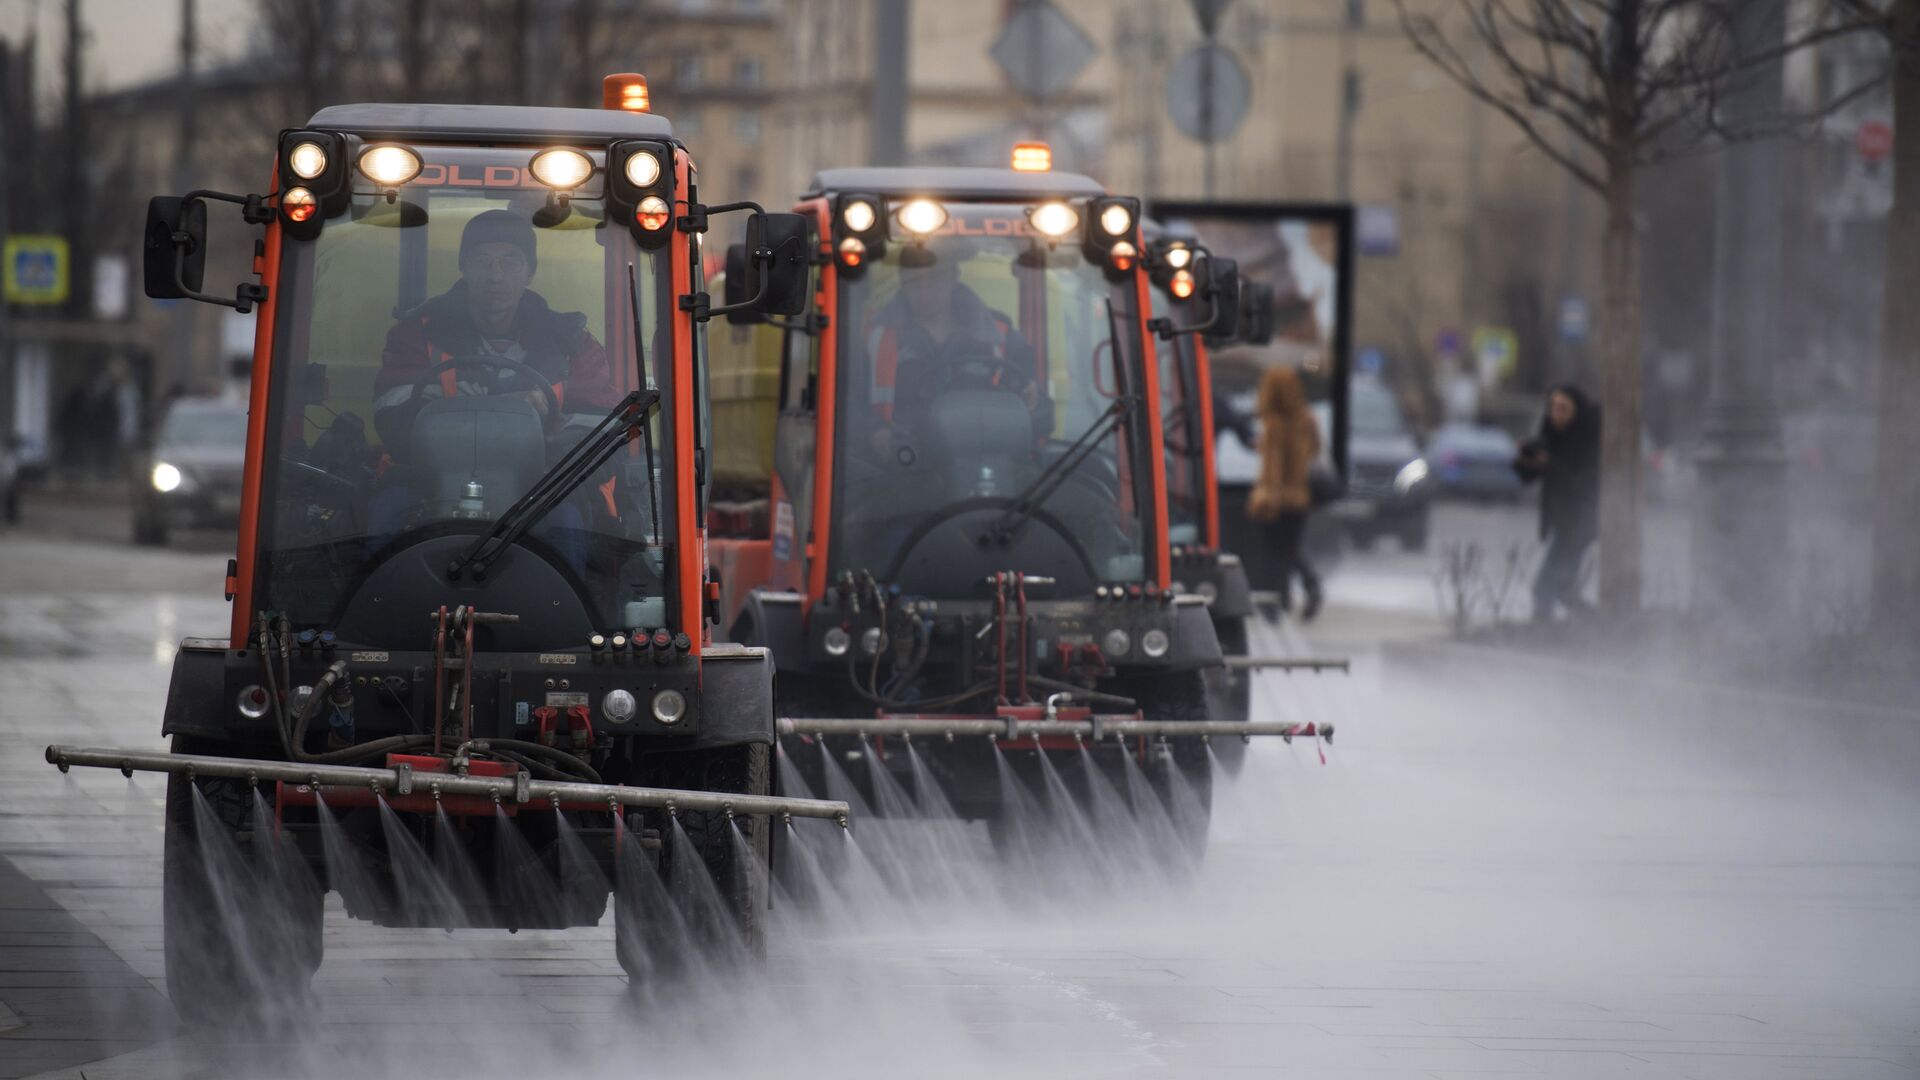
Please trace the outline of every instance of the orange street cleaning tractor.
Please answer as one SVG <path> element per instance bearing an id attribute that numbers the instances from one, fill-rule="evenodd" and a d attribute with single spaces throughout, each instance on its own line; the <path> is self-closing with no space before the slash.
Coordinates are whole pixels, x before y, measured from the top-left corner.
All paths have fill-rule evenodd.
<path id="1" fill-rule="evenodd" d="M 997 825 L 1002 811 L 1001 762 L 1029 781 L 1046 755 L 1076 755 L 1085 746 L 1109 770 L 1130 754 L 1165 798 L 1176 774 L 1205 807 L 1211 788 L 1210 736 L 1326 736 L 1311 724 L 1227 722 L 1210 717 L 1204 678 L 1223 661 L 1203 598 L 1172 589 L 1158 367 L 1153 363 L 1138 200 L 1110 194 L 1090 178 L 1045 168 L 1046 147 L 1023 145 L 1012 168 L 856 168 L 822 171 L 799 203 L 815 255 L 809 307 L 799 316 L 737 332 L 735 347 L 716 349 L 717 420 L 765 449 L 731 458 L 715 502 L 713 557 L 721 576 L 723 621 L 734 640 L 770 648 L 777 660 L 780 731 L 914 781 L 901 740 L 912 740 L 958 812 Z M 1201 268 L 1196 286 L 1209 318 L 1173 332 L 1195 333 L 1223 317 L 1234 295 L 1230 272 L 1211 277 Z M 823 789 L 821 753 L 786 755 L 814 791 Z M 1187 816 L 1187 844 L 1205 845 L 1205 813 Z M 749 251 L 730 253 L 727 281 L 743 278 Z M 857 769 L 855 782 L 871 792 L 872 773 Z"/>
<path id="2" fill-rule="evenodd" d="M 722 941 L 756 946 L 767 914 L 766 856 L 772 825 L 792 815 L 845 819 L 846 804 L 772 796 L 773 662 L 764 648 L 714 641 L 715 587 L 705 559 L 705 321 L 732 309 L 785 318 L 804 311 L 814 243 L 801 216 L 700 201 L 695 163 L 667 120 L 647 112 L 643 78 L 609 76 L 604 109 L 385 104 L 331 106 L 278 138 L 269 195 L 197 191 L 151 201 L 145 241 L 147 294 L 258 310 L 238 556 L 229 563 L 230 637 L 185 640 L 176 658 L 162 725 L 172 752 L 49 747 L 50 763 L 167 773 L 164 876 L 166 972 L 173 1001 L 190 1020 L 219 1021 L 251 1007 L 256 975 L 303 984 L 321 960 L 321 894 L 339 890 L 350 916 L 398 926 L 562 927 L 597 924 L 612 894 L 619 960 L 635 978 Z M 231 203 L 257 227 L 252 280 L 227 297 L 203 292 L 208 204 Z M 745 297 L 731 309 L 705 292 L 699 244 L 712 215 L 746 212 Z M 704 923 L 630 881 L 691 882 L 710 875 L 721 901 Z M 471 868 L 466 890 L 421 885 L 419 861 Z M 225 850 L 246 872 L 211 865 Z"/>

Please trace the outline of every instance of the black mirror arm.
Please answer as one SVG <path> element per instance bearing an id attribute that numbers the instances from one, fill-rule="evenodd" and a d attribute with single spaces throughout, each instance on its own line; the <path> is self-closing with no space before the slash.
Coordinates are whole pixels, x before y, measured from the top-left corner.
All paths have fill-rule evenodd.
<path id="1" fill-rule="evenodd" d="M 189 289 L 184 285 L 184 265 L 196 238 L 176 228 L 170 235 L 175 250 L 174 281 L 183 297 L 210 304 L 231 307 L 241 314 L 251 313 L 255 304 L 265 302 L 269 294 L 267 287 L 256 283 L 240 283 L 232 299 Z M 243 220 L 250 224 L 264 224 L 273 220 L 274 210 L 266 204 L 266 198 L 258 195 L 240 195 L 204 189 L 190 191 L 181 201 L 182 205 L 195 200 L 210 200 L 230 203 L 241 206 Z"/>
<path id="2" fill-rule="evenodd" d="M 748 210 L 758 214 L 766 213 L 760 205 L 751 201 L 743 201 L 731 203 L 712 205 L 693 203 L 688 205 L 686 213 L 680 216 L 677 221 L 677 226 L 681 231 L 693 233 L 705 233 L 708 229 L 708 220 L 711 215 Z"/>
<path id="3" fill-rule="evenodd" d="M 1164 340 L 1170 340 L 1178 336 L 1202 334 L 1216 326 L 1221 321 L 1222 309 L 1217 290 L 1210 290 L 1211 301 L 1209 318 L 1205 322 L 1191 325 L 1181 326 L 1175 324 L 1170 316 L 1151 319 L 1148 323 L 1148 328 Z"/>
<path id="4" fill-rule="evenodd" d="M 710 294 L 702 292 L 680 297 L 679 307 L 690 312 L 696 321 L 705 322 L 714 317 L 734 312 L 754 310 L 764 298 L 769 287 L 770 267 L 774 257 L 772 249 L 760 246 L 750 254 L 750 261 L 758 269 L 755 275 L 756 285 L 754 293 L 748 298 L 737 303 L 712 306 Z"/>

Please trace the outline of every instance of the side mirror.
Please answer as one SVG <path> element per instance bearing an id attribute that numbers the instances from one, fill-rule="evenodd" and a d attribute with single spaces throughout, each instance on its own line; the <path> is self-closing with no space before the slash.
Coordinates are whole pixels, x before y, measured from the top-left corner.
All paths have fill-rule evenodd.
<path id="1" fill-rule="evenodd" d="M 742 242 L 728 246 L 725 256 L 723 299 L 728 323 L 739 326 L 756 324 L 765 321 L 760 311 L 754 309 L 753 303 L 754 297 L 751 290 L 755 275 L 748 256 L 748 246 Z"/>
<path id="2" fill-rule="evenodd" d="M 1255 346 L 1263 346 L 1271 343 L 1276 330 L 1274 293 L 1271 284 L 1243 279 L 1240 309 L 1240 342 Z"/>
<path id="3" fill-rule="evenodd" d="M 170 195 L 151 198 L 148 206 L 143 248 L 144 289 L 148 297 L 158 299 L 179 299 L 200 293 L 204 282 L 207 218 L 205 202 Z"/>
<path id="4" fill-rule="evenodd" d="M 1236 260 L 1210 256 L 1208 280 L 1206 286 L 1210 304 L 1210 318 L 1203 331 L 1210 341 L 1231 341 L 1239 335 L 1242 285 Z"/>
<path id="5" fill-rule="evenodd" d="M 754 309 L 764 315 L 793 317 L 804 313 L 808 306 L 811 262 L 806 217 L 790 213 L 755 214 L 749 221 L 747 231 L 747 249 L 752 252 L 767 251 L 772 258 L 760 268 L 762 285 Z"/>

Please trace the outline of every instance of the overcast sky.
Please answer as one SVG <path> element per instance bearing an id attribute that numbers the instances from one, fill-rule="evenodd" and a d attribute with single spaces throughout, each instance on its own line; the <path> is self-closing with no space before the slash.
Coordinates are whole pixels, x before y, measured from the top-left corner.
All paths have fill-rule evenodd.
<path id="1" fill-rule="evenodd" d="M 114 89 L 168 74 L 177 66 L 181 0 L 80 0 L 87 33 L 86 79 L 89 90 Z M 45 101 L 51 101 L 59 88 L 60 60 L 65 44 L 64 17 L 65 0 L 0 0 L 0 35 L 17 44 L 32 26 L 38 25 L 40 49 L 39 73 Z M 214 62 L 243 53 L 253 32 L 252 4 L 245 0 L 197 0 L 201 62 Z"/>

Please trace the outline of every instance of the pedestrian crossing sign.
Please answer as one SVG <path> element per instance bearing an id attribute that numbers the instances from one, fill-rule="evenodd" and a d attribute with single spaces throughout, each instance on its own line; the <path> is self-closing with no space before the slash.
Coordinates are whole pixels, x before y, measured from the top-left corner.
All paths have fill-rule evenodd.
<path id="1" fill-rule="evenodd" d="M 9 235 L 4 242 L 3 288 L 5 303 L 37 305 L 55 305 L 65 303 L 69 296 L 70 252 L 66 238 L 53 235 L 23 235 Z"/>

